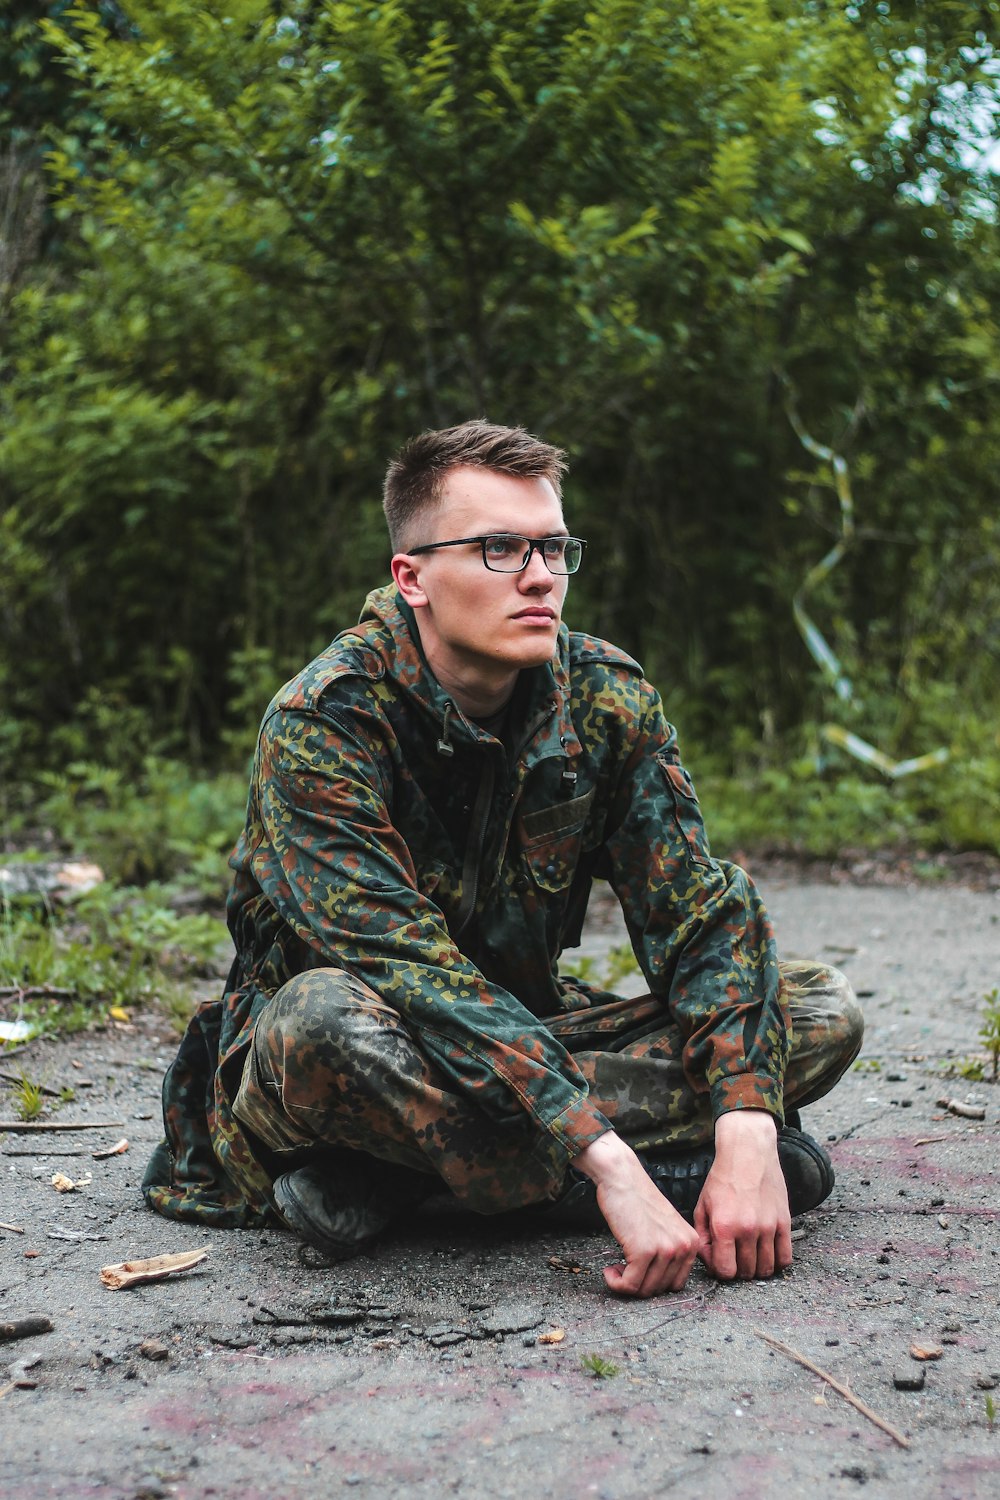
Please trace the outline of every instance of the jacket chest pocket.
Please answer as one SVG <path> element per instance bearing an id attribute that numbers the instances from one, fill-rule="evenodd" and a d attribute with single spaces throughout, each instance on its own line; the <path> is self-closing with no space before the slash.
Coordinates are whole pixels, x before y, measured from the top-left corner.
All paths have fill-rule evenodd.
<path id="1" fill-rule="evenodd" d="M 557 894 L 566 890 L 571 883 L 579 861 L 587 818 L 596 793 L 594 787 L 586 794 L 538 811 L 522 814 L 519 821 L 519 834 L 522 853 L 535 887 L 549 894 Z"/>

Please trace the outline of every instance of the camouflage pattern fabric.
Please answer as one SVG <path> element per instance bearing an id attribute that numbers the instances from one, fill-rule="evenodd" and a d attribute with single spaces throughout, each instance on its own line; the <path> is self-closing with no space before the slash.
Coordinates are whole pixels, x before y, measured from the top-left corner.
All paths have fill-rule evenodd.
<path id="1" fill-rule="evenodd" d="M 520 673 L 504 743 L 466 717 L 427 670 L 409 607 L 388 586 L 370 596 L 358 627 L 344 633 L 275 696 L 262 723 L 242 836 L 230 861 L 234 874 L 228 913 L 238 961 L 222 999 L 204 1006 L 192 1022 L 164 1083 L 165 1144 L 151 1162 L 144 1185 L 148 1203 L 165 1215 L 228 1224 L 262 1223 L 268 1216 L 270 1175 L 233 1110 L 258 1017 L 283 985 L 313 970 L 339 968 L 390 1008 L 449 1091 L 480 1111 L 500 1139 L 522 1140 L 548 1183 L 561 1180 L 572 1157 L 609 1128 L 609 1117 L 591 1095 L 590 1079 L 559 1024 L 567 1015 L 615 1004 L 617 997 L 558 975 L 559 954 L 576 943 L 594 876 L 612 883 L 650 993 L 669 1018 L 687 1090 L 702 1099 L 709 1116 L 748 1106 L 781 1116 L 791 1026 L 769 920 L 755 886 L 741 868 L 711 858 L 695 794 L 656 693 L 633 660 L 600 640 L 562 629 L 552 663 Z"/>
<path id="2" fill-rule="evenodd" d="M 275 1174 L 327 1147 L 366 1155 L 442 1182 L 463 1205 L 482 1214 L 508 1211 L 558 1196 L 565 1184 L 563 1172 L 554 1171 L 546 1155 L 540 1155 L 527 1121 L 515 1119 L 501 1129 L 424 1056 L 396 1011 L 345 970 L 318 969 L 291 979 L 261 1011 L 233 1108 L 238 1121 L 266 1151 Z M 714 1125 L 707 1095 L 690 1087 L 681 1059 L 683 1043 L 660 998 L 645 995 L 568 1013 L 549 1023 L 587 1079 L 591 1100 L 628 1144 L 645 1151 L 710 1143 Z M 799 1106 L 826 1093 L 858 1054 L 864 1027 L 847 980 L 838 971 L 816 965 L 781 965 L 794 1026 L 784 1092 L 786 1104 Z"/>

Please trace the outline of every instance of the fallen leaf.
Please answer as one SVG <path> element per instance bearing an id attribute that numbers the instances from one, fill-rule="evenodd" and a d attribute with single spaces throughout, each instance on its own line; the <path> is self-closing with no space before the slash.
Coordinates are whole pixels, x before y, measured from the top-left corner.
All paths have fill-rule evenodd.
<path id="1" fill-rule="evenodd" d="M 61 1172 L 56 1172 L 51 1179 L 51 1183 L 58 1193 L 68 1193 L 77 1191 L 89 1185 L 92 1180 L 92 1174 L 89 1173 L 75 1181 Z"/>
<path id="2" fill-rule="evenodd" d="M 174 1253 L 102 1267 L 100 1274 L 103 1284 L 112 1289 L 123 1289 L 136 1285 L 162 1279 L 170 1275 L 188 1270 L 203 1261 L 208 1256 L 208 1248 L 197 1251 Z"/>
<path id="3" fill-rule="evenodd" d="M 538 1336 L 537 1344 L 548 1345 L 553 1345 L 561 1343 L 566 1337 L 566 1330 L 562 1328 L 554 1328 Z"/>
<path id="4" fill-rule="evenodd" d="M 104 1150 L 91 1152 L 93 1160 L 104 1160 L 116 1155 L 124 1154 L 129 1148 L 129 1143 L 126 1138 L 122 1138 L 114 1145 Z"/>
<path id="5" fill-rule="evenodd" d="M 583 1268 L 578 1262 L 567 1260 L 558 1256 L 553 1256 L 548 1259 L 548 1264 L 551 1268 L 568 1271 L 572 1274 L 582 1274 Z"/>
<path id="6" fill-rule="evenodd" d="M 130 1013 L 125 1009 L 118 1006 L 110 1006 L 107 1014 L 114 1020 L 120 1022 L 127 1022 L 131 1020 Z"/>
<path id="7" fill-rule="evenodd" d="M 917 1344 L 912 1344 L 910 1350 L 910 1354 L 913 1359 L 920 1361 L 936 1360 L 942 1357 L 943 1349 L 941 1346 L 925 1346 Z"/>

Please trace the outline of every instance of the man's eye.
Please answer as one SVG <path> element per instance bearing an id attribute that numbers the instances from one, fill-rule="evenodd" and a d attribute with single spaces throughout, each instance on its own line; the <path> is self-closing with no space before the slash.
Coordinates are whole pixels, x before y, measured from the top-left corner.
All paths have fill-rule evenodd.
<path id="1" fill-rule="evenodd" d="M 559 538 L 545 539 L 544 546 L 544 556 L 548 559 L 559 560 L 563 558 L 565 553 L 566 545 L 565 539 Z"/>
<path id="2" fill-rule="evenodd" d="M 486 543 L 487 554 L 492 558 L 503 558 L 512 556 L 517 552 L 519 544 L 523 549 L 524 544 L 521 539 L 507 536 L 490 537 Z"/>

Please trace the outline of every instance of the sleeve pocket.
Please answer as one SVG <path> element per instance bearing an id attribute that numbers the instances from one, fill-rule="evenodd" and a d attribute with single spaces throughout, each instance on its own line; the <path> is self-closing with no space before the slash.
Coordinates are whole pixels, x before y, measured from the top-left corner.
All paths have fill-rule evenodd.
<path id="1" fill-rule="evenodd" d="M 706 865 L 711 863 L 711 854 L 698 801 L 691 778 L 683 767 L 665 751 L 655 757 L 664 775 L 671 802 L 673 822 L 680 840 L 686 848 L 690 859 L 695 864 Z"/>

